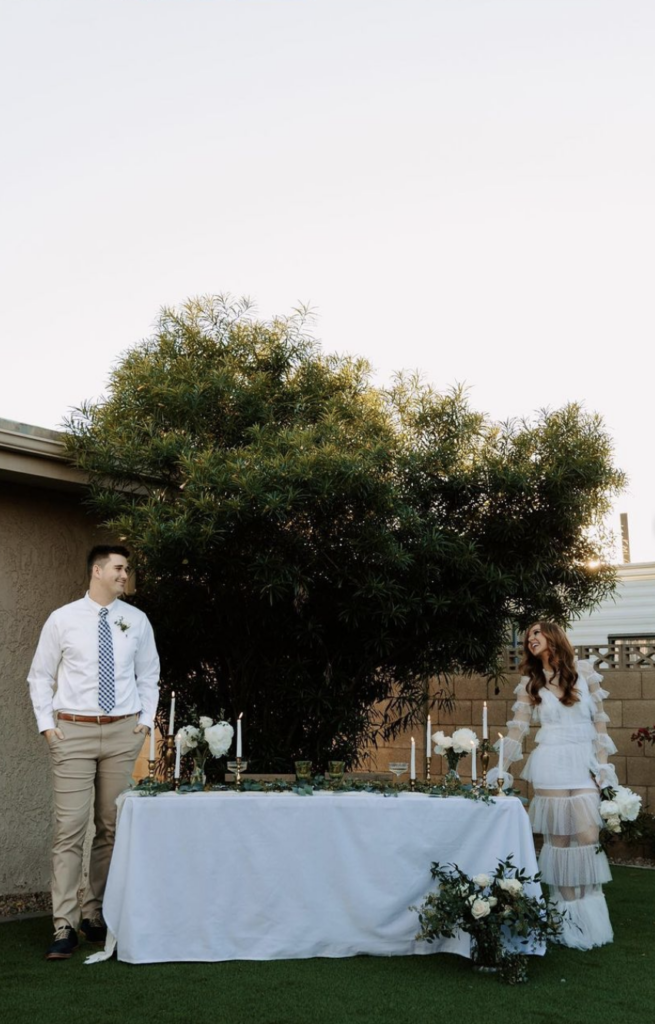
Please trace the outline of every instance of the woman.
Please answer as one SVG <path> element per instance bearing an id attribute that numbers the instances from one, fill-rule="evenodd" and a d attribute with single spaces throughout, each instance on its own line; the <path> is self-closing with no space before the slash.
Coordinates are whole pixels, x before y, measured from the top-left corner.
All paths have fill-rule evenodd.
<path id="1" fill-rule="evenodd" d="M 536 737 L 536 746 L 520 775 L 534 786 L 534 795 L 529 812 L 533 831 L 543 835 L 543 847 L 538 861 L 543 880 L 549 885 L 551 898 L 566 918 L 561 943 L 582 950 L 612 942 L 613 934 L 601 885 L 612 879 L 605 852 L 596 852 L 601 824 L 599 809 L 601 788 L 618 786 L 614 767 L 606 762 L 609 755 L 617 751 L 605 728 L 609 718 L 603 711 L 602 699 L 608 695 L 599 685 L 602 680 L 588 661 L 576 661 L 574 651 L 563 630 L 555 624 L 540 621 L 529 628 L 524 639 L 524 656 L 520 668 L 522 675 L 504 748 L 505 763 L 521 759 L 521 744 L 533 718 L 541 725 Z"/>

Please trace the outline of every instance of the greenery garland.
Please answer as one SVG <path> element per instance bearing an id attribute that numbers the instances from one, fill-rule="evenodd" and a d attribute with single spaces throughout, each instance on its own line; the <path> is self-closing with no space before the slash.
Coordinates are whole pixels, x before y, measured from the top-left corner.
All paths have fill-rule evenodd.
<path id="1" fill-rule="evenodd" d="M 181 783 L 176 791 L 181 794 L 204 791 L 213 792 L 232 792 L 293 793 L 300 796 L 311 796 L 316 792 L 356 793 L 361 792 L 371 793 L 387 797 L 397 797 L 400 793 L 415 792 L 437 798 L 456 796 L 488 804 L 494 802 L 492 793 L 485 789 L 472 787 L 448 776 L 442 783 L 432 783 L 416 780 L 414 790 L 408 782 L 395 784 L 382 780 L 358 779 L 351 778 L 336 780 L 317 775 L 307 780 L 291 782 L 281 779 L 267 781 L 243 778 L 239 790 L 233 783 L 204 786 L 200 784 Z M 134 791 L 143 796 L 156 796 L 164 792 L 174 791 L 174 784 L 166 782 L 153 782 L 147 778 L 142 780 L 134 787 Z"/>

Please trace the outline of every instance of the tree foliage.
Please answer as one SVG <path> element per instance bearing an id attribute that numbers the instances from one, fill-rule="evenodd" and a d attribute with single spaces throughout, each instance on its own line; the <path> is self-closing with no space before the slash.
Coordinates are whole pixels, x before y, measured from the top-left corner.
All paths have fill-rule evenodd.
<path id="1" fill-rule="evenodd" d="M 492 673 L 511 623 L 523 626 L 541 615 L 565 623 L 573 614 L 598 602 L 614 586 L 614 570 L 604 562 L 600 522 L 623 478 L 612 466 L 611 444 L 599 418 L 574 405 L 537 415 L 533 423 L 495 424 L 471 409 L 462 389 L 439 395 L 417 379 L 399 377 L 389 392 L 375 387 L 365 360 L 325 355 L 306 333 L 303 313 L 265 323 L 251 317 L 247 304 L 213 296 L 162 311 L 152 338 L 127 351 L 112 371 L 106 400 L 82 406 L 68 421 L 67 453 L 91 477 L 90 503 L 111 530 L 135 549 L 140 602 L 153 621 L 162 655 L 164 693 L 175 688 L 183 709 L 209 714 L 245 712 L 251 760 L 260 769 L 287 769 L 294 758 L 309 757 L 319 767 L 331 756 L 355 762 L 361 742 L 383 725 L 373 711 L 388 699 L 395 724 L 423 710 L 427 678 L 457 671 Z"/>

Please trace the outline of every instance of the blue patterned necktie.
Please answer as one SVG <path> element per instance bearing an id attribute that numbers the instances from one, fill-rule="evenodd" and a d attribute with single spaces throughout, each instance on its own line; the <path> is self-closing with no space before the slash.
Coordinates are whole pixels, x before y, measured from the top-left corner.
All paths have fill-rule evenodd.
<path id="1" fill-rule="evenodd" d="M 111 631 L 107 618 L 108 614 L 108 608 L 102 608 L 99 614 L 99 705 L 107 714 L 113 709 L 115 702 L 114 661 L 113 645 Z"/>

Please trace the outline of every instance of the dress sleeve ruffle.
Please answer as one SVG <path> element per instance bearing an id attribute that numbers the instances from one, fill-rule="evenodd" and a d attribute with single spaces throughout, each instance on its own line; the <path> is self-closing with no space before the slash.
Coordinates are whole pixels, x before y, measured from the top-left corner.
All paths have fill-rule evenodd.
<path id="1" fill-rule="evenodd" d="M 610 736 L 606 733 L 600 732 L 594 736 L 593 743 L 597 756 L 603 753 L 607 756 L 611 755 L 617 752 L 617 748 Z"/>
<path id="2" fill-rule="evenodd" d="M 504 737 L 503 762 L 505 766 L 509 764 L 522 759 L 523 755 L 521 740 L 508 736 Z M 499 742 L 493 745 L 493 750 L 499 754 Z"/>
<path id="3" fill-rule="evenodd" d="M 577 661 L 577 665 L 576 665 L 578 673 L 583 676 L 588 684 L 600 683 L 603 681 L 603 677 L 594 669 L 592 661 L 584 659 Z"/>
<path id="4" fill-rule="evenodd" d="M 598 703 L 610 696 L 609 691 L 603 689 L 599 686 L 597 686 L 590 690 L 590 694 L 592 698 Z"/>
<path id="5" fill-rule="evenodd" d="M 514 719 L 508 720 L 506 724 L 509 731 L 517 733 L 517 738 L 522 738 L 529 732 L 530 724 L 529 720 L 521 719 L 515 717 Z"/>
<path id="6" fill-rule="evenodd" d="M 504 739 L 504 761 L 506 765 L 523 758 L 522 746 L 524 738 L 529 731 L 532 714 L 532 705 L 529 699 L 526 689 L 528 678 L 523 676 L 514 692 L 518 698 L 512 706 L 512 718 L 507 721 L 507 733 Z M 496 743 L 493 748 L 497 753 L 500 745 Z"/>

